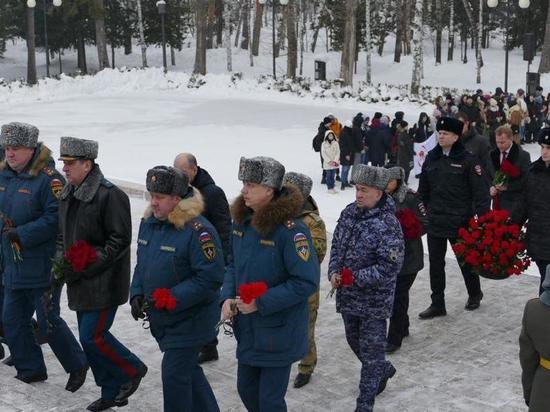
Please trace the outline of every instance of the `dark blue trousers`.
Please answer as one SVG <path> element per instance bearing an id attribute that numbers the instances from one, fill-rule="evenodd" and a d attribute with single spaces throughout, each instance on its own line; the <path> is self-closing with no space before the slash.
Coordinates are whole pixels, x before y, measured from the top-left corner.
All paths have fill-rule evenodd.
<path id="1" fill-rule="evenodd" d="M 137 375 L 142 362 L 113 336 L 109 331 L 113 322 L 118 307 L 97 311 L 77 311 L 80 341 L 87 357 L 97 385 L 101 387 L 103 399 L 114 399 L 120 391 L 120 387 Z"/>
<path id="2" fill-rule="evenodd" d="M 86 356 L 72 332 L 60 315 L 59 301 L 61 292 L 61 288 L 56 289 L 51 306 L 48 310 L 47 317 L 45 309 L 41 299 L 47 288 L 23 289 L 14 289 L 4 288 L 3 321 L 5 338 L 19 376 L 29 377 L 38 374 L 46 373 L 46 367 L 40 346 L 36 343 L 31 323 L 32 316 L 36 312 L 37 320 L 41 333 L 46 336 L 47 342 L 66 372 L 70 373 L 85 368 L 87 364 Z M 47 320 L 54 326 L 48 331 Z"/>
<path id="3" fill-rule="evenodd" d="M 187 348 L 169 349 L 165 351 L 162 363 L 162 377 L 164 404 L 164 412 L 220 412 L 216 399 L 209 383 L 204 374 L 202 369 L 197 363 L 200 347 Z"/>
<path id="4" fill-rule="evenodd" d="M 249 412 L 286 412 L 287 410 L 285 399 L 290 375 L 291 365 L 280 367 L 256 367 L 239 363 L 237 381 L 238 392 L 242 401 Z"/>

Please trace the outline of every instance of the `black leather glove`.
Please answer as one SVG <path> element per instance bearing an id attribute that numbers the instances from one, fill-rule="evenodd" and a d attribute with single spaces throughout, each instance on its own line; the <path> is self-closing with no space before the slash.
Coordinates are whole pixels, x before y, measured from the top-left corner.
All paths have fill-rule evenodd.
<path id="1" fill-rule="evenodd" d="M 81 273 L 78 273 L 71 270 L 64 273 L 64 279 L 66 284 L 69 285 L 70 285 L 78 281 L 81 277 Z"/>
<path id="2" fill-rule="evenodd" d="M 130 302 L 131 306 L 131 313 L 134 320 L 143 319 L 145 318 L 145 315 L 143 311 L 144 296 L 142 295 L 137 295 L 132 298 Z"/>
<path id="3" fill-rule="evenodd" d="M 18 235 L 15 227 L 6 227 L 5 229 L 4 227 L 4 232 L 10 242 L 20 242 L 20 239 Z"/>

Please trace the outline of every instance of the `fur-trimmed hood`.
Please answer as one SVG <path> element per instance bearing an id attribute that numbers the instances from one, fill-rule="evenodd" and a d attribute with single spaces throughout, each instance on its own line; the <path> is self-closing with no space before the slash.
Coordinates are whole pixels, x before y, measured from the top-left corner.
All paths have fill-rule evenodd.
<path id="1" fill-rule="evenodd" d="M 51 150 L 46 146 L 42 143 L 40 141 L 35 149 L 35 152 L 29 163 L 29 165 L 22 173 L 27 175 L 33 177 L 37 176 L 43 169 L 50 165 L 52 161 L 51 154 Z M 4 158 L 0 163 L 0 171 L 6 170 L 9 166 Z"/>
<path id="2" fill-rule="evenodd" d="M 261 210 L 254 212 L 249 208 L 245 204 L 242 194 L 234 201 L 231 207 L 231 214 L 234 221 L 238 224 L 244 224 L 249 218 L 251 221 L 250 225 L 264 237 L 272 233 L 278 225 L 283 224 L 288 220 L 299 216 L 302 210 L 304 203 L 303 196 L 298 189 L 293 186 L 284 186 L 279 195 Z"/>
<path id="3" fill-rule="evenodd" d="M 183 229 L 186 223 L 202 214 L 205 206 L 203 198 L 198 189 L 193 188 L 193 191 L 180 201 L 172 212 L 168 216 L 168 222 L 172 224 L 175 228 L 179 230 Z M 152 207 L 149 204 L 144 214 L 144 220 L 153 217 Z"/>
<path id="4" fill-rule="evenodd" d="M 99 165 L 95 164 L 93 168 L 88 175 L 80 185 L 81 186 L 76 187 L 70 183 L 66 184 L 61 193 L 61 199 L 64 200 L 74 191 L 73 196 L 80 201 L 86 202 L 90 202 L 94 197 L 98 191 L 99 187 L 104 179 L 104 176 L 100 169 Z"/>

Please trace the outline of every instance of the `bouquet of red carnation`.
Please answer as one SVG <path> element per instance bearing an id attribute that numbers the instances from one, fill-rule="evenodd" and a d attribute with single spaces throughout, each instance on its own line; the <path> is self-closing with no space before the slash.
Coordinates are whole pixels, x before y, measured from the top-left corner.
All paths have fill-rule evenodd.
<path id="1" fill-rule="evenodd" d="M 262 281 L 258 282 L 254 282 L 241 284 L 239 287 L 239 296 L 237 296 L 237 299 L 241 299 L 243 303 L 248 304 L 252 303 L 253 300 L 257 299 L 266 293 L 268 289 L 267 283 Z M 230 320 L 232 319 L 222 319 L 215 326 L 216 330 L 219 330 L 220 327 L 228 322 L 231 327 Z M 234 302 L 232 305 L 232 310 L 235 311 L 236 309 L 236 305 Z"/>
<path id="2" fill-rule="evenodd" d="M 146 313 L 142 324 L 143 328 L 148 329 L 149 318 L 149 314 L 151 309 L 161 310 L 165 310 L 169 312 L 174 311 L 177 305 L 177 300 L 171 293 L 170 289 L 164 288 L 157 288 L 151 293 L 151 297 L 144 300 L 142 308 L 142 312 Z"/>
<path id="3" fill-rule="evenodd" d="M 352 285 L 354 280 L 353 273 L 350 268 L 344 267 L 340 273 L 341 278 L 340 281 L 340 287 L 348 287 Z M 336 291 L 337 288 L 333 287 L 327 296 L 327 298 L 332 297 Z"/>
<path id="4" fill-rule="evenodd" d="M 458 258 L 461 265 L 467 264 L 471 266 L 473 272 L 480 276 L 491 279 L 505 279 L 512 275 L 519 275 L 527 269 L 532 261 L 526 256 L 525 244 L 523 240 L 523 235 L 519 226 L 510 222 L 508 212 L 504 210 L 494 210 L 476 219 L 470 219 L 468 227 L 459 229 L 457 242 L 453 245 L 453 249 Z"/>
<path id="5" fill-rule="evenodd" d="M 67 272 L 72 271 L 78 273 L 82 272 L 91 264 L 97 262 L 97 252 L 90 244 L 82 240 L 78 240 L 66 251 L 62 257 L 53 258 L 52 272 L 53 278 L 51 286 L 43 295 L 42 300 L 45 308 L 46 318 L 48 328 L 54 327 L 47 318 L 48 310 L 50 310 L 54 292 L 56 288 L 61 287 L 65 282 L 65 276 Z"/>
<path id="6" fill-rule="evenodd" d="M 505 159 L 501 164 L 499 170 L 495 174 L 495 176 L 492 182 L 492 186 L 503 186 L 507 185 L 510 178 L 516 178 L 520 176 L 520 169 L 509 161 L 510 160 Z M 493 198 L 493 208 L 496 210 L 500 210 L 500 201 L 498 193 Z"/>
<path id="7" fill-rule="evenodd" d="M 397 210 L 396 216 L 401 226 L 405 239 L 408 240 L 419 239 L 422 235 L 422 224 L 412 209 L 408 208 Z"/>

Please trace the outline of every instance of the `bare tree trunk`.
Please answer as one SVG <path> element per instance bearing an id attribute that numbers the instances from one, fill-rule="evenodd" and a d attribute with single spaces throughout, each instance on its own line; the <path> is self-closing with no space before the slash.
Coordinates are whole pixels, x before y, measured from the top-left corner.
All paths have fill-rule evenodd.
<path id="1" fill-rule="evenodd" d="M 349 86 L 353 86 L 353 72 L 355 59 L 356 35 L 356 13 L 358 4 L 356 0 L 346 0 L 346 13 L 345 30 L 343 48 L 341 58 L 341 69 L 340 76 L 343 80 L 345 85 Z"/>
<path id="2" fill-rule="evenodd" d="M 34 7 L 26 7 L 26 17 L 27 37 L 26 41 L 27 45 L 27 83 L 33 85 L 37 83 L 36 59 L 35 44 L 35 30 Z"/>
<path id="3" fill-rule="evenodd" d="M 476 66 L 476 83 L 479 84 L 481 83 L 481 78 L 482 56 L 481 57 L 482 50 L 481 43 L 483 31 L 483 0 L 479 0 L 479 15 L 477 35 Z"/>
<path id="4" fill-rule="evenodd" d="M 139 35 L 139 43 L 141 51 L 142 61 L 142 67 L 144 68 L 148 66 L 147 60 L 147 56 L 146 52 L 147 48 L 145 41 L 144 35 L 143 18 L 142 13 L 141 0 L 137 0 L 138 25 Z"/>
<path id="5" fill-rule="evenodd" d="M 224 0 L 216 0 L 216 39 L 217 47 L 219 47 L 223 45 L 223 25 L 224 19 L 223 15 L 224 11 Z"/>
<path id="6" fill-rule="evenodd" d="M 545 32 L 544 42 L 542 50 L 541 58 L 538 71 L 540 73 L 550 73 L 550 7 L 548 7 Z"/>
<path id="7" fill-rule="evenodd" d="M 249 51 L 250 67 L 254 66 L 252 47 L 250 36 L 250 30 L 249 31 L 249 46 Z M 248 25 L 250 29 L 252 27 L 252 14 L 253 12 L 251 3 L 249 3 Z M 256 5 L 255 0 L 252 0 Z"/>
<path id="8" fill-rule="evenodd" d="M 215 6 L 216 8 L 215 0 L 199 0 L 199 2 L 206 1 L 208 2 L 207 12 L 206 45 L 206 49 L 212 49 L 214 46 L 215 19 Z"/>
<path id="9" fill-rule="evenodd" d="M 366 82 L 368 85 L 372 84 L 372 72 L 371 49 L 372 45 L 371 32 L 371 0 L 366 0 L 365 15 L 365 40 L 366 46 L 365 44 L 366 60 Z"/>
<path id="10" fill-rule="evenodd" d="M 224 0 L 224 41 L 226 50 L 227 60 L 227 71 L 232 72 L 232 60 L 231 37 L 231 24 L 232 0 Z"/>
<path id="11" fill-rule="evenodd" d="M 441 64 L 442 46 L 442 25 L 441 0 L 435 0 L 435 6 L 436 38 L 436 50 L 435 57 L 436 57 L 435 61 L 436 65 Z"/>
<path id="12" fill-rule="evenodd" d="M 171 46 L 170 45 L 171 61 L 171 65 L 174 66 L 176 65 L 175 55 L 175 51 L 173 47 Z"/>
<path id="13" fill-rule="evenodd" d="M 105 26 L 104 15 L 105 17 L 104 0 L 94 0 L 94 5 L 95 13 L 97 13 L 95 17 L 95 25 L 96 45 L 98 53 L 98 68 L 100 71 L 105 68 L 109 67 L 109 60 L 107 50 L 107 46 L 105 30 Z"/>
<path id="14" fill-rule="evenodd" d="M 422 74 L 422 62 L 423 58 L 422 51 L 422 43 L 423 39 L 422 30 L 423 4 L 423 0 L 416 0 L 414 25 L 413 46 L 413 68 L 411 86 L 411 95 L 418 95 L 420 90 Z"/>
<path id="15" fill-rule="evenodd" d="M 296 33 L 296 0 L 290 0 L 289 3 L 284 10 L 285 11 L 288 43 L 287 70 L 287 77 L 294 79 L 296 76 L 297 63 L 298 51 L 298 41 Z"/>
<path id="16" fill-rule="evenodd" d="M 454 43 L 455 39 L 454 26 L 454 0 L 450 0 L 450 15 L 449 30 L 448 49 L 448 53 L 447 60 L 449 61 L 453 61 Z"/>
<path id="17" fill-rule="evenodd" d="M 411 0 L 404 0 L 403 3 L 403 31 L 402 29 L 403 35 L 403 54 L 407 56 L 411 54 L 411 11 L 412 9 Z"/>
<path id="18" fill-rule="evenodd" d="M 77 53 L 78 68 L 82 74 L 86 74 L 87 72 L 86 51 L 85 46 L 85 42 L 82 34 L 79 33 L 79 35 Z"/>
<path id="19" fill-rule="evenodd" d="M 399 63 L 401 58 L 403 38 L 403 26 L 402 22 L 404 14 L 402 10 L 403 2 L 402 0 L 397 0 L 396 11 L 396 35 L 394 53 L 394 62 Z"/>
<path id="20" fill-rule="evenodd" d="M 249 28 L 249 20 L 250 0 L 244 0 L 242 8 L 242 34 L 241 49 L 248 50 L 250 37 Z"/>
<path id="21" fill-rule="evenodd" d="M 258 0 L 254 0 L 256 3 L 256 11 L 254 21 L 253 33 L 252 42 L 252 52 L 254 56 L 258 56 L 262 23 L 262 14 L 263 16 L 264 5 L 259 3 Z"/>
<path id="22" fill-rule="evenodd" d="M 299 75 L 302 76 L 303 74 L 304 52 L 306 47 L 305 42 L 305 36 L 307 32 L 306 21 L 306 10 L 304 0 L 300 0 L 300 11 L 299 15 L 300 23 L 300 58 Z"/>
<path id="23" fill-rule="evenodd" d="M 194 73 L 205 75 L 206 73 L 206 53 L 207 31 L 207 20 L 208 4 L 204 1 L 198 1 L 196 4 L 196 51 L 194 67 Z"/>

